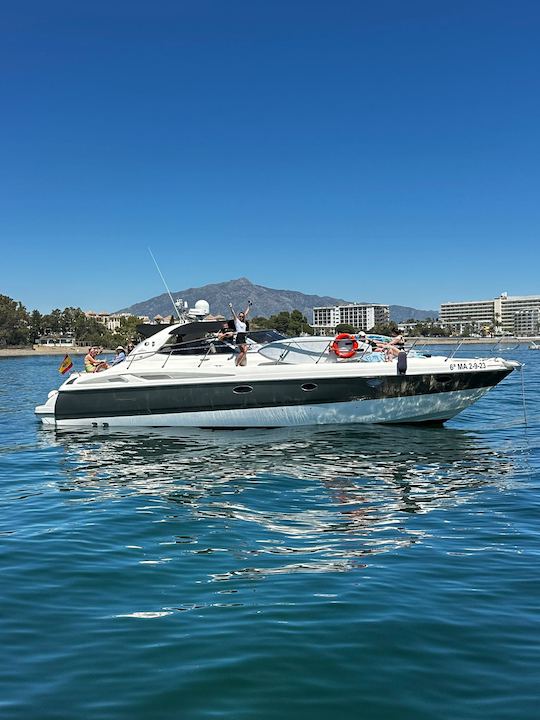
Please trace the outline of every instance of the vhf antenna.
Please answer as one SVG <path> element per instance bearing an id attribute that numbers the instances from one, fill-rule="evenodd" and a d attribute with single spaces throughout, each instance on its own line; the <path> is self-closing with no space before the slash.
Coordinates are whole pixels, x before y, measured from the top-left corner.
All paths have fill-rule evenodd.
<path id="1" fill-rule="evenodd" d="M 163 275 L 155 258 L 149 246 L 148 250 L 152 258 L 165 287 L 170 298 L 171 302 L 180 322 L 183 320 L 178 309 L 174 301 L 171 293 Z"/>

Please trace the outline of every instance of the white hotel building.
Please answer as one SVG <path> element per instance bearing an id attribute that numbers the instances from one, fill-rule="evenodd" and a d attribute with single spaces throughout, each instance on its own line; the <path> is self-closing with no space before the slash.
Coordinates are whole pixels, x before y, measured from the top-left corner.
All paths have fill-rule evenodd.
<path id="1" fill-rule="evenodd" d="M 351 325 L 357 330 L 369 331 L 375 324 L 381 324 L 389 322 L 389 306 L 378 304 L 350 304 L 347 305 L 320 307 L 313 308 L 313 322 L 312 326 L 316 335 L 330 335 L 334 334 L 337 325 L 346 323 Z"/>
<path id="2" fill-rule="evenodd" d="M 134 316 L 129 313 L 109 313 L 104 311 L 100 312 L 89 311 L 85 311 L 85 316 L 90 319 L 94 319 L 106 327 L 108 331 L 115 332 L 120 327 L 122 318 L 130 318 Z M 149 322 L 148 316 L 137 316 L 141 322 Z M 154 321 L 161 321 L 164 319 L 160 316 L 155 316 Z"/>
<path id="3" fill-rule="evenodd" d="M 510 296 L 505 292 L 491 300 L 441 303 L 440 316 L 441 323 L 456 333 L 462 333 L 465 327 L 475 327 L 480 330 L 485 327 L 493 327 L 495 332 L 521 336 L 531 336 L 538 335 L 540 331 L 540 295 L 528 296 Z"/>

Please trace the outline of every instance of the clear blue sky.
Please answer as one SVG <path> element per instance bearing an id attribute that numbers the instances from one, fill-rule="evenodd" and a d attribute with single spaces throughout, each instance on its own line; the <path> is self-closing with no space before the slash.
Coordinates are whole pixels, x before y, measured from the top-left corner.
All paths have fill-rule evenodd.
<path id="1" fill-rule="evenodd" d="M 151 246 L 173 290 L 245 276 L 261 285 L 431 309 L 448 300 L 489 298 L 505 290 L 512 294 L 540 294 L 540 4 L 536 2 L 397 0 L 360 1 L 230 0 L 47 2 L 22 0 L 3 4 L 0 31 L 1 114 L 0 223 L 2 255 L 0 291 L 43 311 L 68 305 L 114 310 L 164 291 L 146 248 Z"/>

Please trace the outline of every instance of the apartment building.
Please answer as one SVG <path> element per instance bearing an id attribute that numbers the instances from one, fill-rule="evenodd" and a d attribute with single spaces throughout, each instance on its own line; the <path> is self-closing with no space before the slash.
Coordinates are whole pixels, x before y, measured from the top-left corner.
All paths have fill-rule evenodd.
<path id="1" fill-rule="evenodd" d="M 535 311 L 540 311 L 540 295 L 528 296 L 510 296 L 506 292 L 491 300 L 450 302 L 441 304 L 440 315 L 441 323 L 458 335 L 468 328 L 481 329 L 485 327 L 494 328 L 495 333 L 516 334 L 523 336 L 534 335 Z"/>
<path id="2" fill-rule="evenodd" d="M 340 324 L 351 324 L 357 331 L 361 330 L 368 331 L 375 325 L 389 322 L 389 306 L 380 304 L 350 304 L 348 305 L 320 307 L 313 308 L 313 321 L 312 326 L 316 335 L 330 335 L 335 333 L 336 326 Z"/>
<path id="3" fill-rule="evenodd" d="M 514 315 L 514 334 L 519 337 L 528 337 L 540 335 L 540 308 L 535 309 L 525 310 L 517 310 Z"/>

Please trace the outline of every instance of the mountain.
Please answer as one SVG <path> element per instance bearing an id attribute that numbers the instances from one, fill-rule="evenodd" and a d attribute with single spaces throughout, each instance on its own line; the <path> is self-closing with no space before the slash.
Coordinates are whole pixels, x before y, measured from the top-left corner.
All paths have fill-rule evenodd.
<path id="1" fill-rule="evenodd" d="M 174 300 L 181 298 L 188 302 L 189 307 L 193 307 L 196 301 L 202 299 L 208 301 L 212 315 L 220 314 L 227 317 L 231 314 L 227 303 L 231 302 L 237 312 L 244 309 L 249 299 L 253 300 L 252 317 L 261 316 L 268 317 L 281 311 L 300 310 L 312 323 L 312 308 L 318 306 L 327 306 L 350 303 L 354 301 L 327 296 L 307 295 L 296 291 L 273 289 L 251 283 L 247 278 L 240 278 L 235 280 L 172 292 Z M 169 316 L 173 311 L 168 293 L 163 294 L 138 303 L 118 311 L 131 313 L 135 315 L 148 315 L 151 319 L 156 315 Z M 390 317 L 398 323 L 410 318 L 423 319 L 427 317 L 437 317 L 438 311 L 427 311 L 396 305 L 390 305 Z"/>
<path id="2" fill-rule="evenodd" d="M 428 318 L 435 319 L 439 317 L 439 310 L 421 310 L 407 306 L 395 305 L 389 305 L 390 313 L 390 317 L 394 322 L 399 323 L 404 322 L 410 319 L 421 320 Z"/>

